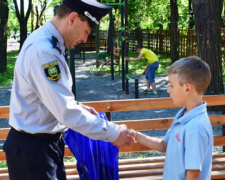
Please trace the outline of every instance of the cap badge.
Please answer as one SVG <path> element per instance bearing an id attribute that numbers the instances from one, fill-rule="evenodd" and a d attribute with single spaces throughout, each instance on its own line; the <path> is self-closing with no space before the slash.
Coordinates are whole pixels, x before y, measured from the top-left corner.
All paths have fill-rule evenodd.
<path id="1" fill-rule="evenodd" d="M 90 19 L 98 25 L 99 25 L 99 23 L 96 19 L 96 18 L 91 15 L 88 11 L 85 11 L 84 14 Z"/>
<path id="2" fill-rule="evenodd" d="M 43 68 L 46 76 L 49 80 L 57 82 L 59 79 L 61 75 L 61 74 L 57 60 L 56 61 L 43 65 Z"/>

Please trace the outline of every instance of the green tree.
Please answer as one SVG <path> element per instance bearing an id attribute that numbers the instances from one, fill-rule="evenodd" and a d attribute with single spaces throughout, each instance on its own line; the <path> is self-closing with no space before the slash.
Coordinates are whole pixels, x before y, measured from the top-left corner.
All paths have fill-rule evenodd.
<path id="1" fill-rule="evenodd" d="M 0 42 L 1 46 L 0 47 L 0 73 L 4 72 L 6 71 L 7 63 L 7 28 L 8 16 L 9 10 L 7 0 L 0 0 Z"/>
<path id="2" fill-rule="evenodd" d="M 32 7 L 32 0 L 29 0 L 28 3 L 28 7 L 26 12 L 25 14 L 24 0 L 20 0 L 20 10 L 18 6 L 17 0 L 13 0 L 15 6 L 16 14 L 18 20 L 20 25 L 20 50 L 24 42 L 27 37 L 27 24 L 28 20 Z"/>
<path id="3" fill-rule="evenodd" d="M 35 1 L 33 0 L 32 8 L 31 13 L 31 19 L 32 17 L 31 24 L 31 31 L 32 31 L 36 29 L 37 29 L 45 23 L 43 23 L 44 17 L 44 13 L 47 7 L 47 0 L 35 0 Z"/>
<path id="4" fill-rule="evenodd" d="M 202 1 L 198 0 L 192 0 L 195 19 L 196 36 L 198 52 L 198 56 L 208 63 L 210 67 L 212 75 L 212 80 L 205 94 L 223 94 L 224 90 L 222 72 L 221 49 L 221 17 L 223 5 L 223 0 L 206 0 Z"/>
<path id="5" fill-rule="evenodd" d="M 179 19 L 178 10 L 177 0 L 170 0 L 171 15 L 170 16 L 170 46 L 171 58 L 172 62 L 174 62 L 179 59 L 179 36 L 178 23 Z"/>
<path id="6" fill-rule="evenodd" d="M 8 38 L 11 37 L 13 36 L 11 35 L 15 32 L 18 33 L 19 29 L 19 24 L 16 16 L 15 7 L 13 1 L 14 0 L 8 0 L 9 15 L 8 22 L 7 32 L 8 34 Z"/>
<path id="7" fill-rule="evenodd" d="M 188 29 L 193 29 L 194 25 L 194 16 L 193 11 L 192 0 L 188 0 L 188 4 L 189 16 L 189 22 Z"/>

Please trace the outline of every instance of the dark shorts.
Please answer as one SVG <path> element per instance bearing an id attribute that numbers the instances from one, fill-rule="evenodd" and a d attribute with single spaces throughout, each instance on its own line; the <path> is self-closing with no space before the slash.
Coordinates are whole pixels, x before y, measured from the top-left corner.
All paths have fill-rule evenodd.
<path id="1" fill-rule="evenodd" d="M 149 80 L 150 83 L 155 83 L 155 73 L 159 66 L 159 61 L 157 61 L 149 65 L 148 69 L 145 75 L 145 78 Z"/>
<path id="2" fill-rule="evenodd" d="M 6 140 L 4 144 L 3 149 L 6 154 L 6 156 L 10 180 L 66 180 L 66 176 L 65 171 L 63 160 L 64 152 L 64 142 L 63 138 L 56 139 L 52 139 L 27 135 L 17 131 L 13 129 L 11 129 Z"/>

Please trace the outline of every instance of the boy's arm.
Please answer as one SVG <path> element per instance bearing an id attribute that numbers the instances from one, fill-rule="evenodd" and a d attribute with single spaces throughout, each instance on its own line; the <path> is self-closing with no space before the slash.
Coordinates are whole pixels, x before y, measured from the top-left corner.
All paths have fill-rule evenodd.
<path id="1" fill-rule="evenodd" d="M 156 150 L 162 152 L 166 152 L 167 144 L 164 140 L 157 138 L 148 136 L 142 133 L 132 130 L 132 134 L 134 137 L 136 141 L 145 146 L 151 149 Z"/>
<path id="2" fill-rule="evenodd" d="M 145 74 L 148 69 L 149 65 L 148 61 L 144 70 L 143 75 L 145 75 Z"/>
<path id="3" fill-rule="evenodd" d="M 187 173 L 186 180 L 199 180 L 200 172 L 200 170 L 187 170 Z"/>
<path id="4" fill-rule="evenodd" d="M 143 54 L 141 52 L 137 58 L 130 59 L 129 57 L 126 57 L 126 61 L 139 61 L 143 56 Z"/>

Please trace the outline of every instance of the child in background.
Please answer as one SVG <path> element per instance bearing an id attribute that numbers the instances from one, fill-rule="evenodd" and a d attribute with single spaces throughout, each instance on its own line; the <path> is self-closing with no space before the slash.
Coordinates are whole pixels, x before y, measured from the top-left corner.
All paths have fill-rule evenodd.
<path id="1" fill-rule="evenodd" d="M 211 177 L 213 142 L 213 136 L 211 124 L 207 112 L 207 103 L 202 100 L 205 91 L 211 80 L 211 73 L 208 64 L 199 58 L 193 56 L 178 60 L 172 64 L 168 71 L 169 86 L 167 90 L 175 105 L 183 107 L 176 115 L 170 128 L 163 139 L 147 136 L 139 132 L 132 130 L 132 133 L 137 142 L 150 148 L 162 152 L 166 152 L 166 156 L 163 174 L 163 180 L 210 180 Z"/>
<path id="2" fill-rule="evenodd" d="M 155 73 L 157 69 L 159 66 L 159 62 L 158 58 L 154 52 L 148 49 L 142 47 L 144 46 L 141 45 L 136 45 L 136 50 L 139 54 L 140 55 L 136 58 L 131 59 L 128 57 L 126 57 L 126 60 L 129 61 L 139 61 L 143 56 L 147 61 L 147 63 L 143 73 L 144 76 L 145 74 L 145 78 L 147 83 L 147 89 L 143 91 L 146 92 L 144 93 L 150 94 L 150 85 L 151 85 L 153 92 L 154 95 L 157 96 L 158 96 L 155 83 Z"/>

